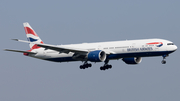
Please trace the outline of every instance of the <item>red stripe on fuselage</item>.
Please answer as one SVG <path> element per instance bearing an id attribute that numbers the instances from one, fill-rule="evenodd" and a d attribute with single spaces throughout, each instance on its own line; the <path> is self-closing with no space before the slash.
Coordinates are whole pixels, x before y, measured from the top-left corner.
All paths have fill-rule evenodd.
<path id="1" fill-rule="evenodd" d="M 31 34 L 35 36 L 38 36 L 32 29 L 28 27 L 24 27 L 26 34 Z"/>
<path id="2" fill-rule="evenodd" d="M 146 43 L 149 45 L 158 44 L 164 44 L 161 42 L 154 42 L 150 43 Z"/>

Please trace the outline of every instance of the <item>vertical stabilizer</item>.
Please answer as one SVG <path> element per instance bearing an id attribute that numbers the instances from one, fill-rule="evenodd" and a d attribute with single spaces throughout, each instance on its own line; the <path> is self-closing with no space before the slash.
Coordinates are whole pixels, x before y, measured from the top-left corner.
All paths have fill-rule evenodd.
<path id="1" fill-rule="evenodd" d="M 27 23 L 23 23 L 25 31 L 27 36 L 27 40 L 30 42 L 41 43 L 43 44 L 43 42 L 36 33 L 33 29 L 29 24 L 30 23 L 25 22 Z M 30 48 L 30 49 L 34 49 L 41 48 L 35 44 L 31 43 L 29 44 Z"/>

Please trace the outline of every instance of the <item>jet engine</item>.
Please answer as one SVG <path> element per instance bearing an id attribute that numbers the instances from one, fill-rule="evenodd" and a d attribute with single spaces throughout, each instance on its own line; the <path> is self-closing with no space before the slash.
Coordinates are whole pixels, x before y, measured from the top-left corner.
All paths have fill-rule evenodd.
<path id="1" fill-rule="evenodd" d="M 104 51 L 100 50 L 94 50 L 96 51 L 92 51 L 88 53 L 87 57 L 89 61 L 94 62 L 102 62 L 106 60 L 106 53 Z"/>
<path id="2" fill-rule="evenodd" d="M 142 60 L 142 58 L 140 57 L 135 57 L 131 58 L 123 58 L 122 60 L 127 64 L 139 64 Z"/>

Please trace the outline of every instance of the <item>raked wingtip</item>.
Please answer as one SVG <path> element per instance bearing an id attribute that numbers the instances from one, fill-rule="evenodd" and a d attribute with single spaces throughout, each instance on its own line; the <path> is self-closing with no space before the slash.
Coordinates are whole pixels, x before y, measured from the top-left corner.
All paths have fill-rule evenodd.
<path id="1" fill-rule="evenodd" d="M 10 40 L 19 41 L 18 39 L 17 39 L 12 39 Z"/>

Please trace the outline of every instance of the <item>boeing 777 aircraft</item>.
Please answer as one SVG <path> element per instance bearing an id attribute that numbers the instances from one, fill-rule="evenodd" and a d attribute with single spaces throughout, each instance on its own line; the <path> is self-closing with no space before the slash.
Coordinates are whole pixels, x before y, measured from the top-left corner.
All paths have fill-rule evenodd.
<path id="1" fill-rule="evenodd" d="M 138 64 L 142 61 L 142 57 L 161 56 L 163 57 L 162 64 L 166 64 L 165 58 L 171 53 L 177 50 L 177 46 L 173 44 L 173 42 L 167 40 L 161 39 L 149 39 L 135 40 L 115 41 L 106 42 L 86 43 L 79 44 L 61 45 L 56 45 L 44 44 L 44 43 L 28 23 L 23 23 L 24 27 L 27 37 L 27 41 L 17 39 L 13 39 L 13 40 L 21 42 L 29 43 L 30 49 L 31 50 L 25 51 L 18 50 L 4 49 L 7 51 L 19 52 L 25 54 L 23 55 L 28 56 L 40 59 L 57 62 L 63 62 L 80 61 L 84 61 L 83 65 L 80 65 L 80 69 L 84 69 L 92 66 L 89 62 L 104 62 L 104 65 L 100 67 L 100 70 L 105 70 L 113 67 L 112 66 L 108 64 L 109 60 L 116 60 L 121 59 L 127 64 Z"/>

